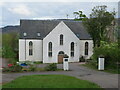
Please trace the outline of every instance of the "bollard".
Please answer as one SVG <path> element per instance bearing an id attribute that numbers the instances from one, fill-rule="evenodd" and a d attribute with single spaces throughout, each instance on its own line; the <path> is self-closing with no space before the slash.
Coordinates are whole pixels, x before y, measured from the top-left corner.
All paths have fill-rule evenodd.
<path id="1" fill-rule="evenodd" d="M 68 56 L 66 55 L 64 55 L 63 62 L 63 69 L 65 70 L 69 70 L 69 69 Z"/>
<path id="2" fill-rule="evenodd" d="M 98 70 L 104 70 L 104 57 L 99 57 L 98 62 Z"/>

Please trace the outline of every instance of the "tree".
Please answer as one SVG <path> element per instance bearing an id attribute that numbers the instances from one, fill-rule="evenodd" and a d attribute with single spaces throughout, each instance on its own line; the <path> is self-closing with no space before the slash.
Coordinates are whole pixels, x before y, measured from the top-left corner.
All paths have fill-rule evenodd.
<path id="1" fill-rule="evenodd" d="M 75 20 L 82 20 L 87 17 L 86 16 L 86 15 L 82 13 L 84 12 L 81 11 L 76 12 L 72 13 L 75 15 Z"/>
<path id="2" fill-rule="evenodd" d="M 88 17 L 82 19 L 83 23 L 87 30 L 90 34 L 93 39 L 94 45 L 94 46 L 98 46 L 99 48 L 100 44 L 100 41 L 107 41 L 107 29 L 106 31 L 107 26 L 109 26 L 114 19 L 115 14 L 114 10 L 113 12 L 108 12 L 107 10 L 107 6 L 103 5 L 104 6 L 97 6 L 92 9 L 92 13 L 90 14 L 90 18 L 86 18 Z M 76 13 L 78 16 L 79 14 L 79 18 L 78 18 L 79 20 L 82 16 L 82 12 L 73 12 Z"/>
<path id="3" fill-rule="evenodd" d="M 18 37 L 19 37 L 17 33 L 6 33 L 2 35 L 2 56 L 6 58 L 15 58 L 16 57 L 16 53 L 18 49 Z"/>
<path id="4" fill-rule="evenodd" d="M 118 27 L 118 32 L 117 30 L 118 34 L 118 47 L 120 50 L 120 27 Z"/>

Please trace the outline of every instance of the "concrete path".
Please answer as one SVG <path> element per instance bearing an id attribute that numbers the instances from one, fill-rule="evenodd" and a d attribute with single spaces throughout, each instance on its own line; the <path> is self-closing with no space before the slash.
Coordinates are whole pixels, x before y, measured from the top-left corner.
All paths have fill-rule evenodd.
<path id="1" fill-rule="evenodd" d="M 80 65 L 80 63 L 70 63 L 70 71 L 53 71 L 37 72 L 32 72 L 16 73 L 3 73 L 2 76 L 2 83 L 10 82 L 10 81 L 15 79 L 16 78 L 20 76 L 26 75 L 30 75 L 39 74 L 39 75 L 46 74 L 59 74 L 72 76 L 76 77 L 80 79 L 87 80 L 93 82 L 97 84 L 103 88 L 118 88 L 118 74 L 112 74 L 100 71 L 96 71 Z M 58 68 L 62 68 L 62 64 L 58 64 Z M 43 64 L 42 64 L 43 66 L 45 65 Z"/>

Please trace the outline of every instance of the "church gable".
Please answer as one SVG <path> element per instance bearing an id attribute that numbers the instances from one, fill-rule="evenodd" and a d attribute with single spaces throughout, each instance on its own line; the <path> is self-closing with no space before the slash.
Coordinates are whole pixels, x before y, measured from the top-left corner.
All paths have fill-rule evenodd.
<path id="1" fill-rule="evenodd" d="M 57 39 L 58 41 L 57 37 L 58 39 L 60 35 L 63 35 L 67 38 L 65 39 L 69 38 L 68 39 L 72 38 L 70 39 L 75 39 L 79 40 L 79 36 L 78 38 L 73 31 L 62 21 L 47 35 L 44 39 L 48 38 L 48 40 L 52 40 Z M 57 42 L 56 41 L 56 43 L 57 43 Z"/>

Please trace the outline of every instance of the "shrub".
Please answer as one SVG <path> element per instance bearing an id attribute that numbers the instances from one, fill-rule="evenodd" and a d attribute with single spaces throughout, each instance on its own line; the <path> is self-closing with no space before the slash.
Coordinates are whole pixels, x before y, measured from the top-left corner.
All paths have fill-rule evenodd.
<path id="1" fill-rule="evenodd" d="M 45 67 L 45 70 L 50 71 L 56 71 L 57 69 L 57 64 L 55 63 L 51 63 L 53 64 L 49 64 L 49 65 Z"/>
<path id="2" fill-rule="evenodd" d="M 82 56 L 79 58 L 79 62 L 85 62 L 85 60 L 84 56 Z"/>
<path id="3" fill-rule="evenodd" d="M 19 65 L 14 65 L 13 67 L 13 71 L 18 72 L 20 72 L 22 69 L 23 68 Z"/>
<path id="4" fill-rule="evenodd" d="M 34 64 L 42 64 L 44 62 L 40 61 L 35 61 Z"/>
<path id="5" fill-rule="evenodd" d="M 33 65 L 30 65 L 29 70 L 32 71 L 36 71 L 37 67 Z"/>
<path id="6" fill-rule="evenodd" d="M 23 71 L 29 71 L 29 68 L 27 68 L 23 67 L 22 70 Z"/>
<path id="7" fill-rule="evenodd" d="M 7 67 L 4 67 L 2 70 L 2 72 L 9 72 L 11 70 Z"/>
<path id="8" fill-rule="evenodd" d="M 117 68 L 117 62 L 120 62 L 119 56 L 120 58 L 119 52 L 120 54 L 120 49 L 118 49 L 118 44 L 116 43 L 111 43 L 109 44 L 105 42 L 101 42 L 101 46 L 99 47 L 95 47 L 94 49 L 94 53 L 92 57 L 93 61 L 92 59 L 92 64 L 96 67 L 98 63 L 98 59 L 100 55 L 103 55 L 105 58 L 105 68 Z"/>
<path id="9" fill-rule="evenodd" d="M 20 72 L 22 69 L 22 67 L 18 65 L 14 65 L 10 67 L 6 67 L 2 69 L 4 70 L 1 71 L 6 72 Z"/>

